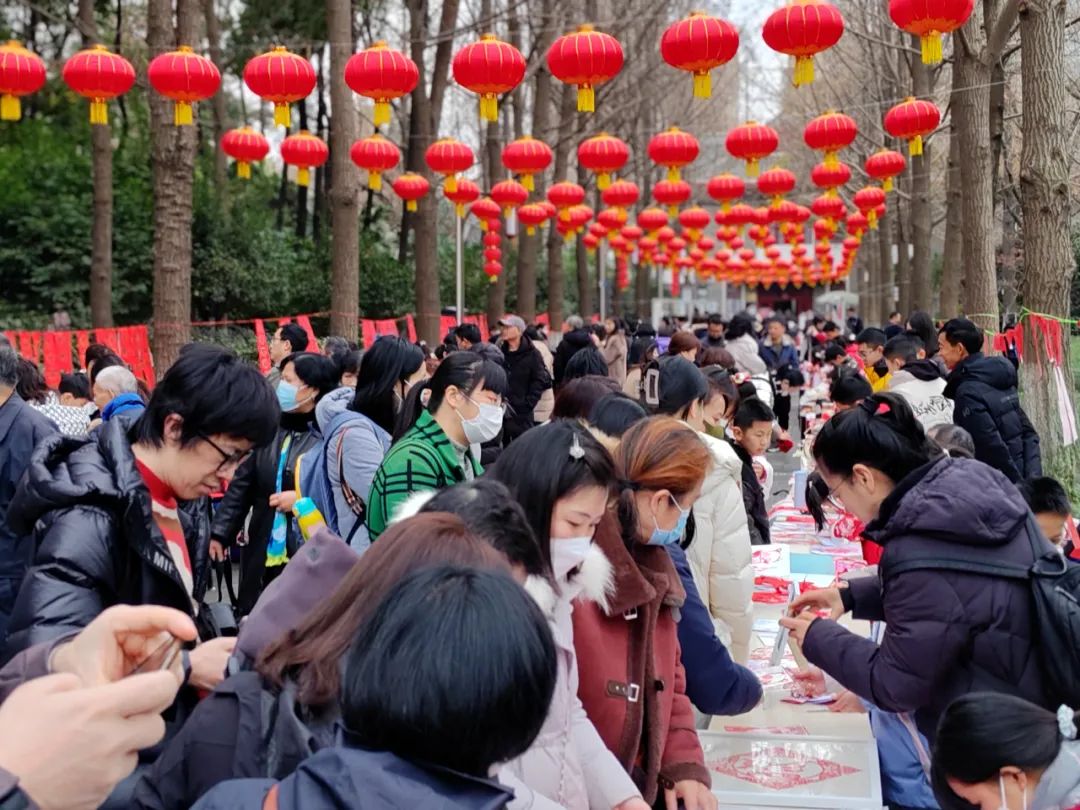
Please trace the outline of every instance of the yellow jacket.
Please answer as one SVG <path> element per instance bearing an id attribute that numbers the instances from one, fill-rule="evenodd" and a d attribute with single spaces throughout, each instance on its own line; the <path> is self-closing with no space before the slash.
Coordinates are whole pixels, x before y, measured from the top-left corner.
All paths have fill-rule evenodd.
<path id="1" fill-rule="evenodd" d="M 887 390 L 888 384 L 892 374 L 887 372 L 883 375 L 879 375 L 873 366 L 865 366 L 864 373 L 874 393 L 882 392 Z"/>

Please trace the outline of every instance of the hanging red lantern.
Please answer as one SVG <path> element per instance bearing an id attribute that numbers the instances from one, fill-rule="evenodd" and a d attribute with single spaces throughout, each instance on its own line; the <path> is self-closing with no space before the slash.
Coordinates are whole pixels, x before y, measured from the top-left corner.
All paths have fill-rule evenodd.
<path id="1" fill-rule="evenodd" d="M 857 211 L 848 216 L 845 223 L 847 232 L 856 238 L 861 239 L 869 225 L 868 217 L 860 211 Z"/>
<path id="2" fill-rule="evenodd" d="M 469 180 L 462 178 L 456 182 L 456 188 L 452 191 L 448 191 L 444 186 L 443 193 L 445 198 L 455 206 L 456 215 L 460 218 L 465 217 L 466 206 L 478 200 L 480 196 L 480 189 L 477 184 Z"/>
<path id="3" fill-rule="evenodd" d="M 674 68 L 693 74 L 693 96 L 699 98 L 709 98 L 711 94 L 711 70 L 725 65 L 735 57 L 739 46 L 739 34 L 734 25 L 723 19 L 696 10 L 688 17 L 674 23 L 665 30 L 661 38 L 661 54 L 664 60 Z"/>
<path id="4" fill-rule="evenodd" d="M 649 207 L 638 213 L 636 221 L 638 225 L 647 232 L 655 236 L 659 230 L 663 228 L 668 224 L 669 218 L 667 214 L 661 208 Z"/>
<path id="5" fill-rule="evenodd" d="M 528 190 L 521 184 L 513 180 L 504 180 L 494 185 L 490 192 L 491 199 L 502 208 L 504 216 L 509 217 L 512 211 L 525 203 L 528 199 Z"/>
<path id="6" fill-rule="evenodd" d="M 528 136 L 510 142 L 502 151 L 501 156 L 504 167 L 512 173 L 520 176 L 522 185 L 530 192 L 535 190 L 534 175 L 543 173 L 551 164 L 553 160 L 553 152 L 546 143 Z"/>
<path id="7" fill-rule="evenodd" d="M 497 230 L 497 228 L 491 228 L 491 223 L 497 223 L 501 213 L 501 207 L 491 199 L 486 197 L 472 203 L 470 207 L 470 213 L 479 220 L 482 231 Z"/>
<path id="8" fill-rule="evenodd" d="M 708 181 L 706 189 L 709 197 L 721 204 L 721 210 L 725 212 L 729 211 L 732 202 L 741 198 L 745 192 L 745 182 L 734 174 L 722 174 L 713 177 Z"/>
<path id="9" fill-rule="evenodd" d="M 18 121 L 21 117 L 21 106 L 20 97 L 35 93 L 44 85 L 46 78 L 46 68 L 43 60 L 16 41 L 12 40 L 0 46 L 0 121 Z"/>
<path id="10" fill-rule="evenodd" d="M 671 127 L 667 130 L 652 137 L 648 144 L 647 150 L 649 158 L 658 165 L 667 168 L 667 179 L 671 181 L 678 181 L 680 177 L 680 169 L 696 160 L 700 152 L 700 146 L 698 141 L 694 136 L 675 127 Z"/>
<path id="11" fill-rule="evenodd" d="M 814 215 L 826 219 L 833 220 L 837 220 L 846 215 L 846 208 L 843 202 L 839 197 L 826 195 L 823 195 L 816 198 L 811 205 L 811 210 Z"/>
<path id="12" fill-rule="evenodd" d="M 884 120 L 885 129 L 894 137 L 907 140 L 909 144 L 909 150 L 912 157 L 923 155 L 923 138 L 935 131 L 940 124 L 941 116 L 939 108 L 932 102 L 909 97 L 904 101 L 890 109 Z"/>
<path id="13" fill-rule="evenodd" d="M 453 58 L 452 69 L 455 82 L 480 96 L 480 120 L 493 122 L 498 120 L 498 96 L 509 92 L 518 86 L 523 79 L 526 67 L 525 58 L 517 48 L 496 38 L 494 34 L 484 34 L 479 41 L 465 46 Z"/>
<path id="14" fill-rule="evenodd" d="M 412 92 L 418 83 L 419 71 L 414 61 L 401 51 L 390 48 L 385 41 L 378 41 L 370 47 L 351 56 L 346 65 L 344 76 L 346 83 L 353 92 L 374 102 L 373 124 L 376 128 L 389 124 L 391 119 L 391 101 L 405 96 Z"/>
<path id="15" fill-rule="evenodd" d="M 193 103 L 206 100 L 214 95 L 220 86 L 221 78 L 218 68 L 208 59 L 195 53 L 190 46 L 180 46 L 177 50 L 161 54 L 150 62 L 147 69 L 147 78 L 154 91 L 174 101 L 174 126 L 194 125 Z"/>
<path id="16" fill-rule="evenodd" d="M 377 133 L 369 137 L 357 140 L 352 146 L 350 152 L 350 158 L 357 167 L 368 172 L 368 186 L 373 191 L 382 191 L 382 173 L 389 171 L 396 167 L 400 161 L 400 151 L 396 145 Z"/>
<path id="17" fill-rule="evenodd" d="M 964 25 L 972 14 L 975 0 L 937 0 L 933 3 L 929 3 L 924 0 L 890 0 L 889 8 L 890 16 L 895 24 L 904 31 L 919 36 L 921 40 L 921 54 L 923 64 L 939 64 L 943 58 L 942 35 L 951 33 Z"/>
<path id="18" fill-rule="evenodd" d="M 502 241 L 502 237 L 500 233 L 493 231 L 489 231 L 484 234 L 482 238 L 482 242 L 485 247 L 500 247 Z"/>
<path id="19" fill-rule="evenodd" d="M 883 149 L 868 157 L 865 162 L 865 170 L 869 176 L 883 183 L 882 190 L 890 193 L 894 188 L 893 178 L 901 174 L 906 168 L 906 161 L 902 154 L 895 151 Z"/>
<path id="20" fill-rule="evenodd" d="M 653 198 L 658 204 L 667 206 L 669 215 L 674 218 L 678 213 L 678 207 L 688 201 L 692 194 L 692 189 L 689 183 L 682 181 L 665 181 L 658 182 L 653 188 Z"/>
<path id="21" fill-rule="evenodd" d="M 280 151 L 282 159 L 285 164 L 297 167 L 297 185 L 303 187 L 310 186 L 310 170 L 325 164 L 329 156 L 329 150 L 325 142 L 321 139 L 307 131 L 302 131 L 297 134 L 286 137 L 281 144 Z"/>
<path id="22" fill-rule="evenodd" d="M 75 93 L 90 100 L 90 125 L 108 125 L 108 101 L 127 93 L 135 83 L 135 71 L 130 62 L 121 56 L 112 53 L 100 44 L 78 52 L 65 62 L 62 74 L 64 81 Z"/>
<path id="23" fill-rule="evenodd" d="M 817 187 L 824 190 L 828 196 L 837 196 L 837 189 L 847 184 L 852 176 L 851 169 L 845 164 L 837 161 L 835 165 L 831 165 L 824 163 L 817 164 L 811 171 L 811 181 Z"/>
<path id="24" fill-rule="evenodd" d="M 537 227 L 542 226 L 550 216 L 547 207 L 539 203 L 533 203 L 520 206 L 517 210 L 517 215 L 518 219 L 526 228 L 528 236 L 535 235 Z"/>
<path id="25" fill-rule="evenodd" d="M 814 79 L 814 56 L 836 45 L 844 31 L 844 20 L 839 10 L 826 0 L 790 0 L 785 6 L 772 13 L 765 22 L 762 34 L 765 42 L 773 50 L 796 58 L 793 84 L 797 87 L 812 83 Z"/>
<path id="26" fill-rule="evenodd" d="M 587 251 L 591 253 L 595 252 L 599 245 L 601 240 L 601 237 L 593 233 L 588 233 L 583 238 L 582 242 Z"/>
<path id="27" fill-rule="evenodd" d="M 799 206 L 792 202 L 788 201 L 782 201 L 770 209 L 770 222 L 789 223 L 793 223 L 797 222 L 800 215 Z"/>
<path id="28" fill-rule="evenodd" d="M 578 112 L 595 112 L 595 88 L 613 79 L 624 66 L 624 54 L 620 43 L 611 35 L 594 30 L 593 25 L 583 24 L 576 31 L 559 37 L 552 45 L 547 54 L 547 64 L 552 75 L 559 81 L 578 86 L 577 107 Z"/>
<path id="29" fill-rule="evenodd" d="M 832 110 L 811 120 L 804 129 L 804 140 L 810 149 L 824 153 L 824 163 L 829 166 L 835 166 L 839 161 L 837 156 L 839 151 L 850 146 L 858 135 L 858 128 L 854 119 L 847 115 Z"/>
<path id="30" fill-rule="evenodd" d="M 701 236 L 701 232 L 711 223 L 711 217 L 705 209 L 698 207 L 690 207 L 680 212 L 678 216 L 678 220 L 681 226 L 689 231 L 692 240 L 696 242 Z"/>
<path id="31" fill-rule="evenodd" d="M 496 261 L 489 261 L 484 264 L 484 272 L 489 278 L 490 283 L 493 284 L 497 283 L 498 278 L 502 271 L 502 266 L 500 262 Z"/>
<path id="32" fill-rule="evenodd" d="M 392 184 L 393 190 L 398 197 L 405 201 L 407 211 L 414 212 L 418 210 L 418 201 L 427 195 L 430 190 L 430 183 L 424 176 L 410 171 L 399 176 Z"/>
<path id="33" fill-rule="evenodd" d="M 558 209 L 561 221 L 570 222 L 570 209 L 583 203 L 585 198 L 585 189 L 576 183 L 565 181 L 561 181 L 554 184 L 548 189 L 547 196 L 548 201 Z"/>
<path id="34" fill-rule="evenodd" d="M 245 127 L 230 130 L 223 135 L 221 142 L 221 147 L 225 154 L 237 162 L 237 177 L 247 180 L 251 178 L 251 163 L 260 162 L 266 158 L 270 150 L 269 141 L 262 135 L 249 127 Z"/>
<path id="35" fill-rule="evenodd" d="M 629 208 L 636 204 L 640 195 L 639 186 L 629 181 L 619 180 L 614 182 L 601 193 L 601 200 L 607 206 L 622 208 Z"/>
<path id="36" fill-rule="evenodd" d="M 484 249 L 483 254 L 486 261 L 493 262 L 499 262 L 502 257 L 502 250 L 498 247 L 488 247 Z"/>
<path id="37" fill-rule="evenodd" d="M 770 199 L 773 206 L 778 206 L 782 200 L 783 196 L 791 193 L 796 187 L 797 179 L 794 173 L 788 170 L 780 168 L 775 168 L 762 173 L 757 180 L 757 187 L 759 192 Z"/>
<path id="38" fill-rule="evenodd" d="M 594 212 L 589 206 L 583 205 L 576 205 L 571 208 L 569 212 L 571 226 L 576 231 L 580 231 L 594 218 Z"/>
<path id="39" fill-rule="evenodd" d="M 620 230 L 620 235 L 629 243 L 631 243 L 631 247 L 641 239 L 644 235 L 643 229 L 636 225 L 624 225 Z"/>
<path id="40" fill-rule="evenodd" d="M 615 279 L 616 289 L 621 292 L 626 290 L 630 285 L 630 279 L 628 263 L 625 257 L 619 257 L 616 261 L 616 275 Z"/>
<path id="41" fill-rule="evenodd" d="M 855 206 L 866 216 L 870 229 L 876 230 L 878 221 L 878 209 L 885 204 L 886 197 L 883 190 L 875 186 L 868 186 L 856 193 L 854 199 Z"/>
<path id="42" fill-rule="evenodd" d="M 264 100 L 274 104 L 274 124 L 288 129 L 291 125 L 290 105 L 307 97 L 315 87 L 317 78 L 314 68 L 309 60 L 282 47 L 275 47 L 270 51 L 250 59 L 244 69 L 244 82 L 251 91 Z"/>
<path id="43" fill-rule="evenodd" d="M 469 146 L 453 138 L 446 138 L 437 141 L 429 146 L 425 152 L 425 161 L 431 171 L 445 177 L 444 186 L 446 191 L 452 192 L 456 189 L 457 175 L 466 171 L 475 164 L 475 155 Z"/>
<path id="44" fill-rule="evenodd" d="M 601 133 L 582 142 L 578 149 L 578 162 L 583 166 L 597 175 L 597 186 L 602 191 L 610 185 L 611 175 L 616 173 L 623 168 L 629 158 L 629 148 L 625 142 L 606 133 Z"/>
<path id="45" fill-rule="evenodd" d="M 624 210 L 616 208 L 606 208 L 597 213 L 597 222 L 609 231 L 618 230 L 627 222 L 628 216 Z"/>
<path id="46" fill-rule="evenodd" d="M 773 128 L 750 121 L 731 130 L 728 134 L 726 140 L 727 151 L 735 158 L 746 162 L 747 175 L 752 178 L 757 178 L 759 171 L 759 161 L 774 153 L 779 144 L 779 135 Z"/>

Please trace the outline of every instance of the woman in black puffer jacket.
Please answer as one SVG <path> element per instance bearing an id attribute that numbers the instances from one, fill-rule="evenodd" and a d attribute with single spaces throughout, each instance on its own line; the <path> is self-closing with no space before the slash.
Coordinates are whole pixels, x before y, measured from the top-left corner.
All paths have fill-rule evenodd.
<path id="1" fill-rule="evenodd" d="M 914 712 L 918 728 L 932 741 L 939 716 L 955 697 L 974 691 L 999 691 L 1048 706 L 1032 628 L 1035 624 L 1029 583 L 971 570 L 978 565 L 1002 565 L 1014 570 L 1030 567 L 1034 559 L 1033 546 L 1049 551 L 1017 489 L 998 471 L 975 460 L 946 458 L 926 436 L 905 400 L 894 394 L 877 394 L 825 424 L 814 445 L 814 457 L 831 494 L 850 512 L 868 524 L 864 534 L 884 548 L 878 576 L 851 580 L 847 588 L 807 592 L 794 602 L 793 617 L 782 620 L 802 645 L 806 657 L 853 692 L 888 712 Z M 880 646 L 843 628 L 834 621 L 818 619 L 803 609 L 831 607 L 834 619 L 850 610 L 857 619 L 888 621 Z M 920 567 L 934 559 L 948 561 L 940 568 Z"/>

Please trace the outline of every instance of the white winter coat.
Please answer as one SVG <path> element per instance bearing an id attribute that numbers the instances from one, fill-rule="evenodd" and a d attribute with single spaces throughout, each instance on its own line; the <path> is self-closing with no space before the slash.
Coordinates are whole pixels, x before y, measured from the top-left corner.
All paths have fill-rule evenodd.
<path id="1" fill-rule="evenodd" d="M 697 590 L 713 617 L 717 635 L 724 642 L 735 661 L 741 664 L 747 663 L 753 620 L 752 599 L 754 580 L 751 564 L 751 544 L 746 513 L 740 488 L 742 465 L 734 451 L 725 441 L 703 434 L 701 438 L 709 448 L 713 458 L 713 465 L 703 484 L 702 494 L 694 506 L 695 536 L 687 552 Z"/>
<path id="2" fill-rule="evenodd" d="M 888 390 L 903 397 L 911 407 L 916 417 L 926 431 L 936 426 L 944 424 L 953 424 L 954 403 L 943 394 L 947 384 L 945 379 L 921 380 L 903 369 L 891 375 Z"/>

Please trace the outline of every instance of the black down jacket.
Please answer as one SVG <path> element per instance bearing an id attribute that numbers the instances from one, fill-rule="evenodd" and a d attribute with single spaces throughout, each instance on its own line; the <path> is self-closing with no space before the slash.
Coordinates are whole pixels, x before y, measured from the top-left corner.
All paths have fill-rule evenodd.
<path id="1" fill-rule="evenodd" d="M 989 357 L 977 352 L 961 361 L 948 377 L 945 395 L 955 402 L 954 423 L 972 433 L 977 459 L 998 469 L 1014 483 L 1042 475 L 1039 437 L 1020 405 L 1016 369 L 1004 357 Z"/>
<path id="2" fill-rule="evenodd" d="M 877 519 L 867 526 L 864 534 L 884 548 L 879 577 L 852 579 L 844 601 L 857 619 L 887 622 L 880 645 L 856 635 L 832 621 L 817 619 L 809 627 L 803 648 L 806 657 L 859 696 L 890 712 L 914 712 L 918 728 L 932 741 L 939 716 L 954 698 L 973 691 L 995 691 L 1013 694 L 1043 706 L 1047 705 L 1033 632 L 1034 616 L 1030 586 L 1027 582 L 952 570 L 910 570 L 889 574 L 889 565 L 905 561 L 955 555 L 960 548 L 980 562 L 1027 566 L 1034 561 L 1028 507 L 1016 488 L 1000 473 L 976 460 L 946 458 L 926 465 L 905 478 L 882 504 Z M 1041 536 L 1035 542 L 1049 550 Z"/>
<path id="3" fill-rule="evenodd" d="M 545 390 L 551 387 L 552 383 L 542 356 L 527 336 L 522 336 L 518 351 L 512 351 L 506 343 L 501 344 L 504 355 L 504 364 L 508 372 L 508 383 L 509 391 L 507 397 L 510 409 L 505 418 L 504 427 L 506 441 L 513 440 L 535 425 L 534 410 Z"/>
<path id="4" fill-rule="evenodd" d="M 22 583 L 11 622 L 4 660 L 27 648 L 84 627 L 106 608 L 119 603 L 171 606 L 192 616 L 194 609 L 163 538 L 153 521 L 150 496 L 135 463 L 128 426 L 116 419 L 104 425 L 97 441 L 55 435 L 43 441 L 36 449 L 7 516 L 18 532 L 33 533 L 34 553 L 32 565 Z M 208 579 L 209 522 L 204 503 L 182 504 L 179 513 L 192 562 L 195 600 L 200 601 L 205 592 Z"/>

